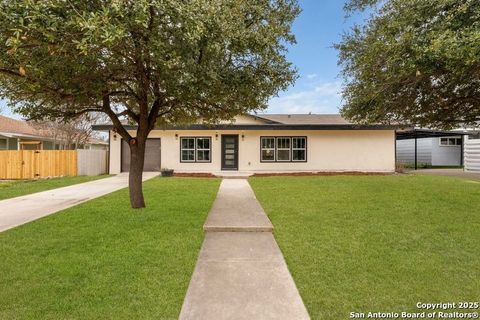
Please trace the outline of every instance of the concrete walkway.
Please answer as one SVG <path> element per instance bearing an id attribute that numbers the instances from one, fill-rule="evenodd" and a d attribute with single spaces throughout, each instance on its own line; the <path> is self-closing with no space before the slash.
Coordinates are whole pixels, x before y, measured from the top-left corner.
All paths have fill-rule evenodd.
<path id="1" fill-rule="evenodd" d="M 291 320 L 310 319 L 306 309 L 272 233 L 273 227 L 256 199 L 246 179 L 224 179 L 221 184 L 217 197 L 204 226 L 206 233 L 205 238 L 182 308 L 179 319 L 184 320 L 261 319 L 285 319 Z"/>
<path id="2" fill-rule="evenodd" d="M 0 232 L 4 231 L 62 210 L 74 206 L 78 204 L 107 194 L 118 190 L 128 186 L 128 174 L 126 173 L 111 177 L 74 185 L 27 195 L 0 201 Z M 159 172 L 145 172 L 143 175 L 143 181 L 158 176 Z"/>
<path id="3" fill-rule="evenodd" d="M 221 186 L 211 210 L 204 225 L 204 231 L 208 231 L 226 232 L 230 231 L 239 232 L 260 232 L 264 231 L 273 232 L 273 226 L 255 197 L 254 193 L 246 179 L 223 179 Z"/>

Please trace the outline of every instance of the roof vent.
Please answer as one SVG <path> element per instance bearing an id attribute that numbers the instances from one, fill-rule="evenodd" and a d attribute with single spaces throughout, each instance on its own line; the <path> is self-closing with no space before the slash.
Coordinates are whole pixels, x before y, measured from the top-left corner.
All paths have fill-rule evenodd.
<path id="1" fill-rule="evenodd" d="M 288 118 L 291 118 L 291 115 L 289 113 Z"/>

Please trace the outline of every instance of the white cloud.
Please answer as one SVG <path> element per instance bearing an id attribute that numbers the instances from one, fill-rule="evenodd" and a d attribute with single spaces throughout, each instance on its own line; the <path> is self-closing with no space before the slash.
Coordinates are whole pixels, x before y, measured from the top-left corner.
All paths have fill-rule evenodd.
<path id="1" fill-rule="evenodd" d="M 318 75 L 315 73 L 311 74 L 308 74 L 306 77 L 311 80 L 312 79 L 316 78 Z"/>
<path id="2" fill-rule="evenodd" d="M 269 106 L 266 112 L 269 113 L 312 113 L 338 113 L 341 106 L 341 82 L 322 82 L 311 88 L 296 92 L 289 93 L 273 98 L 269 102 Z"/>
<path id="3" fill-rule="evenodd" d="M 339 82 L 326 82 L 328 83 L 323 83 L 315 87 L 314 91 L 319 95 L 326 96 L 338 96 L 340 95 L 341 87 L 341 83 Z"/>

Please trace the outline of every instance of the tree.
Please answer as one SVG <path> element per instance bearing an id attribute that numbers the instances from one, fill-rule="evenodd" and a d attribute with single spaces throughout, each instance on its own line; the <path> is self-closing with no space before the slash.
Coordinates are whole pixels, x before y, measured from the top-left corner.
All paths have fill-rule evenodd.
<path id="1" fill-rule="evenodd" d="M 295 41 L 289 27 L 300 11 L 295 0 L 100 0 L 78 1 L 52 0 L 37 1 L 23 0 L 0 0 L 0 95 L 9 100 L 16 111 L 32 119 L 69 119 L 90 112 L 102 112 L 108 115 L 117 131 L 130 145 L 131 159 L 129 182 L 131 206 L 138 209 L 145 206 L 141 185 L 146 139 L 156 123 L 186 123 L 200 118 L 208 122 L 231 118 L 238 114 L 265 108 L 268 98 L 289 86 L 297 74 L 285 57 L 286 45 Z M 121 122 L 122 116 L 139 126 L 133 136 L 125 130 Z"/>
<path id="2" fill-rule="evenodd" d="M 345 104 L 342 109 L 342 114 L 346 117 L 358 122 L 408 123 L 427 127 L 452 128 L 461 125 L 476 125 L 480 118 L 480 0 L 391 0 L 387 1 L 369 0 L 352 0 L 346 6 L 347 10 L 356 10 L 373 9 L 370 17 L 363 26 L 355 25 L 335 47 L 340 50 L 339 59 L 345 83 L 343 93 Z"/>
<path id="3" fill-rule="evenodd" d="M 101 114 L 95 113 L 90 114 L 84 114 L 73 119 L 70 119 L 69 122 L 61 121 L 52 121 L 48 120 L 44 121 L 35 121 L 31 123 L 35 128 L 43 130 L 47 134 L 54 140 L 55 144 L 59 144 L 60 148 L 66 150 L 74 150 L 80 147 L 80 146 L 88 144 L 91 139 L 98 137 L 98 134 L 92 130 L 92 123 L 100 123 L 101 119 L 105 123 L 105 117 L 102 117 Z"/>

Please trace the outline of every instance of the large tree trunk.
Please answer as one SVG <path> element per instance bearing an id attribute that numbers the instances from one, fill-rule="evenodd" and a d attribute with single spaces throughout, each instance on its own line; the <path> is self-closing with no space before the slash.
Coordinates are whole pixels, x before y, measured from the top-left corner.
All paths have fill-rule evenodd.
<path id="1" fill-rule="evenodd" d="M 130 162 L 129 183 L 129 190 L 131 206 L 133 208 L 144 208 L 145 204 L 142 187 L 142 177 L 144 165 L 146 139 L 131 138 L 129 145 L 130 147 L 130 152 L 131 158 Z"/>

